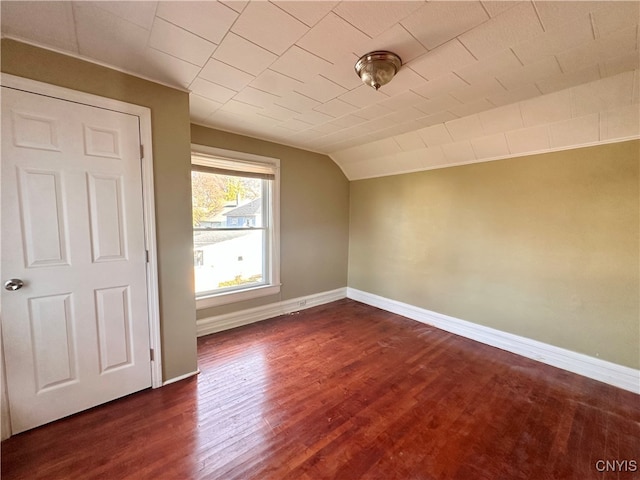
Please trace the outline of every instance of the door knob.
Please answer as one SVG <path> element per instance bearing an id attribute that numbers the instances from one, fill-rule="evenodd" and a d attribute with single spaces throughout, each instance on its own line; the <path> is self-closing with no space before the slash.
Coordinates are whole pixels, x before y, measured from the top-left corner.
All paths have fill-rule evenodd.
<path id="1" fill-rule="evenodd" d="M 18 290 L 23 287 L 24 284 L 22 280 L 18 279 L 11 279 L 7 281 L 6 281 L 4 285 L 5 289 L 9 291 L 13 291 Z"/>

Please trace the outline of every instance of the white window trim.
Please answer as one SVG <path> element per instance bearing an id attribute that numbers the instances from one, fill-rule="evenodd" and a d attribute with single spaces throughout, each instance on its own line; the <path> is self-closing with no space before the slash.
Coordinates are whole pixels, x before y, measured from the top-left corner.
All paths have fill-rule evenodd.
<path id="1" fill-rule="evenodd" d="M 196 144 L 191 144 L 192 154 L 203 154 L 241 162 L 248 162 L 268 164 L 276 171 L 272 192 L 272 223 L 269 254 L 270 280 L 269 284 L 235 291 L 223 292 L 196 299 L 196 306 L 198 310 L 242 301 L 280 293 L 280 198 L 280 162 L 278 158 L 268 157 Z"/>

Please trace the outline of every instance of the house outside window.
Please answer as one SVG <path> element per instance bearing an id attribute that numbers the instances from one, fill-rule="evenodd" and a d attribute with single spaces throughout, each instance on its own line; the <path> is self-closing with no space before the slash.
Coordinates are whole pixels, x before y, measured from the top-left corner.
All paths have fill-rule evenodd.
<path id="1" fill-rule="evenodd" d="M 270 158 L 196 145 L 192 145 L 192 192 L 195 291 L 197 308 L 204 308 L 279 293 L 280 289 L 279 270 L 279 159 Z"/>

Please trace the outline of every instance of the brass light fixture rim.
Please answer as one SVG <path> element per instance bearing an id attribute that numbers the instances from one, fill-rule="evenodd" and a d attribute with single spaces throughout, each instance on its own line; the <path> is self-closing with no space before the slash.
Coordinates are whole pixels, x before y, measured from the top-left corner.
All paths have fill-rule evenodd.
<path id="1" fill-rule="evenodd" d="M 397 73 L 402 65 L 402 61 L 400 57 L 396 54 L 392 52 L 384 50 L 376 50 L 368 53 L 360 57 L 356 63 L 354 68 L 359 77 L 361 77 L 361 73 L 365 65 L 366 65 L 374 61 L 387 61 L 393 65 L 395 69 L 395 73 Z"/>

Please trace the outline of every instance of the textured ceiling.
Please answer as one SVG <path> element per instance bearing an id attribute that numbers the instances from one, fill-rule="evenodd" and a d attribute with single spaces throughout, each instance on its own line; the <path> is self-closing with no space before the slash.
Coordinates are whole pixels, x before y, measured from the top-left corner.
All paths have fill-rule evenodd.
<path id="1" fill-rule="evenodd" d="M 536 99 L 549 107 L 561 105 L 570 109 L 558 122 L 580 118 L 574 97 L 578 85 L 589 84 L 598 91 L 630 82 L 634 85 L 618 107 L 636 106 L 640 3 L 605 1 L 355 1 L 87 2 L 2 2 L 2 34 L 101 63 L 190 91 L 193 122 L 323 153 L 329 153 L 352 178 L 392 173 L 362 162 L 418 150 L 431 151 L 428 167 L 462 158 L 476 159 L 506 155 L 541 133 L 533 131 L 508 143 L 507 131 L 542 125 L 535 120 Z M 352 67 L 359 56 L 374 49 L 393 50 L 405 63 L 396 78 L 377 92 L 361 83 Z M 597 119 L 598 139 L 602 139 L 603 115 Z M 569 92 L 570 99 L 560 96 L 557 104 L 552 93 Z M 404 170 L 421 169 L 418 164 Z"/>

